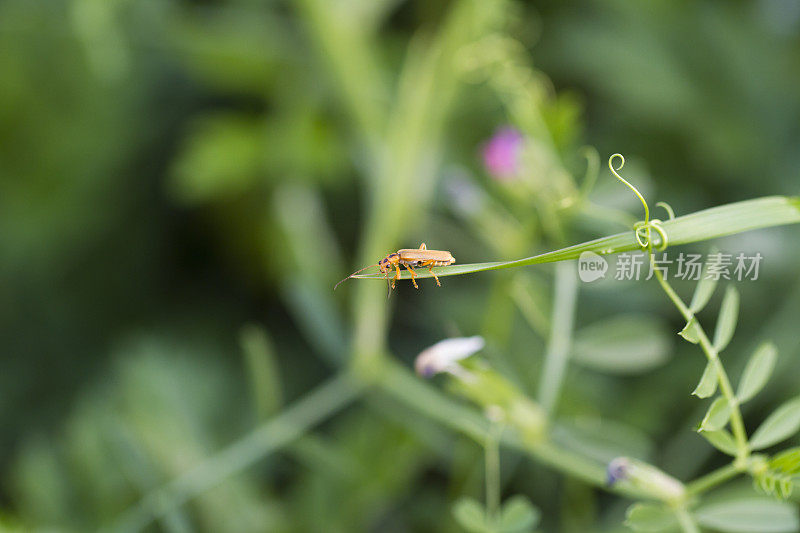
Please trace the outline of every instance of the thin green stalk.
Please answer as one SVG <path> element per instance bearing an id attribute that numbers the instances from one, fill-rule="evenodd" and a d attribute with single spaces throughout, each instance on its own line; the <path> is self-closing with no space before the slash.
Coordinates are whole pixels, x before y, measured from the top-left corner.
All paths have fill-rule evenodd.
<path id="1" fill-rule="evenodd" d="M 737 464 L 729 464 L 714 471 L 691 482 L 686 485 L 686 491 L 687 497 L 701 494 L 718 485 L 736 476 L 744 471 L 743 467 Z"/>
<path id="2" fill-rule="evenodd" d="M 721 362 L 717 351 L 709 340 L 704 330 L 689 307 L 683 301 L 672 287 L 664 278 L 661 272 L 655 268 L 655 261 L 651 245 L 649 249 L 649 254 L 651 266 L 656 278 L 664 291 L 688 323 L 694 321 L 700 345 L 708 360 L 714 365 L 722 394 L 726 398 L 731 410 L 731 426 L 737 445 L 737 459 L 742 462 L 749 456 L 749 449 L 742 414 L 732 386 L 725 370 Z"/>
<path id="3" fill-rule="evenodd" d="M 336 412 L 360 396 L 361 388 L 348 374 L 342 373 L 319 387 L 272 419 L 171 482 L 145 495 L 138 504 L 122 515 L 111 530 L 118 532 L 135 532 L 143 529 L 155 519 L 162 517 L 199 494 L 217 485 L 228 477 L 244 469 L 300 436 L 313 426 Z"/>
<path id="4" fill-rule="evenodd" d="M 679 524 L 681 528 L 684 533 L 700 533 L 700 529 L 694 519 L 691 515 L 685 508 L 681 507 L 675 511 Z"/>
<path id="5" fill-rule="evenodd" d="M 487 433 L 484 449 L 485 453 L 485 489 L 486 505 L 488 522 L 494 527 L 497 525 L 499 519 L 500 499 L 500 469 L 499 446 L 500 436 L 502 432 L 502 427 L 497 424 L 492 424 Z"/>
<path id="6" fill-rule="evenodd" d="M 562 386 L 568 360 L 573 328 L 578 289 L 577 277 L 573 263 L 564 262 L 559 264 L 556 270 L 553 317 L 551 327 L 551 332 L 545 358 L 544 367 L 541 377 L 539 389 L 539 402 L 548 414 L 552 416 Z"/>

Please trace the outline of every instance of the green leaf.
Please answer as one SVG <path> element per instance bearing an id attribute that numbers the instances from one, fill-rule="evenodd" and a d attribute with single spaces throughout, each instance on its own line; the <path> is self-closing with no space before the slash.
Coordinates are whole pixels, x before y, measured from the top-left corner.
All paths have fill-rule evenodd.
<path id="1" fill-rule="evenodd" d="M 541 518 L 541 513 L 524 495 L 516 495 L 507 500 L 504 504 L 501 513 L 499 527 L 500 533 L 525 533 L 530 531 L 537 526 Z"/>
<path id="2" fill-rule="evenodd" d="M 638 429 L 623 423 L 597 417 L 584 416 L 571 419 L 560 419 L 552 428 L 552 440 L 558 446 L 564 448 L 603 464 L 610 463 L 613 459 L 623 456 L 646 460 L 650 458 L 655 446 L 645 433 Z"/>
<path id="3" fill-rule="evenodd" d="M 772 413 L 761 425 L 755 432 L 750 441 L 751 448 L 754 450 L 759 450 L 770 446 L 790 437 L 800 429 L 800 396 L 784 404 Z"/>
<path id="4" fill-rule="evenodd" d="M 661 321 L 653 317 L 637 315 L 619 315 L 589 325 L 576 332 L 572 350 L 572 359 L 583 366 L 604 372 L 618 374 L 635 374 L 648 371 L 664 363 L 668 358 L 671 346 L 668 329 Z"/>
<path id="5" fill-rule="evenodd" d="M 696 318 L 693 317 L 679 334 L 684 339 L 693 344 L 698 344 L 700 339 L 699 334 L 699 327 Z"/>
<path id="6" fill-rule="evenodd" d="M 761 228 L 800 223 L 800 197 L 771 196 L 711 208 L 663 222 L 662 227 L 667 234 L 670 246 L 704 241 Z M 632 230 L 626 232 L 590 241 L 531 257 L 512 261 L 479 263 L 456 265 L 432 269 L 438 277 L 447 276 L 577 259 L 584 251 L 592 251 L 600 255 L 628 252 L 640 249 Z M 358 274 L 352 277 L 367 279 L 383 279 L 383 275 L 377 272 L 368 274 Z M 433 277 L 426 268 L 416 273 L 417 278 Z M 409 272 L 403 271 L 399 279 L 407 279 L 411 277 Z M 454 250 L 454 255 L 458 258 L 458 252 Z"/>
<path id="7" fill-rule="evenodd" d="M 738 292 L 734 286 L 729 285 L 726 290 L 721 307 L 719 316 L 715 332 L 713 345 L 717 352 L 720 352 L 726 348 L 732 338 L 735 330 L 738 318 L 740 297 Z"/>
<path id="8" fill-rule="evenodd" d="M 737 446 L 733 437 L 729 432 L 723 429 L 710 431 L 701 431 L 700 433 L 710 444 L 723 453 L 733 456 L 737 456 Z"/>
<path id="9" fill-rule="evenodd" d="M 731 412 L 730 406 L 728 402 L 725 398 L 720 396 L 721 397 L 716 398 L 709 408 L 705 416 L 698 429 L 698 431 L 716 431 L 721 429 L 726 425 L 730 418 Z"/>
<path id="10" fill-rule="evenodd" d="M 754 481 L 757 487 L 765 493 L 773 495 L 778 498 L 785 499 L 789 498 L 794 488 L 795 481 L 800 470 L 800 448 L 792 448 L 780 453 L 768 461 L 766 470 L 762 471 L 755 475 Z"/>
<path id="11" fill-rule="evenodd" d="M 755 498 L 743 498 L 701 506 L 695 513 L 696 519 L 702 526 L 727 533 L 781 533 L 795 532 L 800 526 L 796 507 L 791 504 L 770 499 Z"/>
<path id="12" fill-rule="evenodd" d="M 718 377 L 715 364 L 711 361 L 709 361 L 706 366 L 700 381 L 692 394 L 700 398 L 707 398 L 713 395 L 716 391 L 718 384 Z"/>
<path id="13" fill-rule="evenodd" d="M 713 278 L 706 278 L 705 274 L 709 265 L 706 265 L 701 278 L 697 285 L 689 307 L 693 314 L 700 312 L 705 307 L 712 296 L 717 286 L 718 280 Z"/>
<path id="14" fill-rule="evenodd" d="M 675 515 L 665 507 L 653 504 L 637 503 L 628 508 L 626 515 L 626 519 L 625 524 L 636 532 L 658 532 L 672 529 L 678 524 Z"/>
<path id="15" fill-rule="evenodd" d="M 790 480 L 784 479 L 779 482 L 780 490 L 780 494 L 783 499 L 788 499 L 791 495 L 793 491 L 793 484 Z"/>
<path id="16" fill-rule="evenodd" d="M 773 470 L 777 470 L 785 474 L 792 475 L 800 473 L 800 448 L 796 447 L 784 451 L 778 454 L 772 459 L 769 462 L 769 468 Z"/>
<path id="17" fill-rule="evenodd" d="M 737 399 L 742 403 L 752 399 L 766 384 L 773 371 L 777 356 L 777 348 L 773 343 L 769 342 L 761 345 L 754 353 L 751 357 L 743 373 L 737 392 Z"/>
<path id="18" fill-rule="evenodd" d="M 486 517 L 483 505 L 474 499 L 466 497 L 462 497 L 454 503 L 452 510 L 455 519 L 462 528 L 471 533 L 487 533 L 488 530 L 486 521 Z"/>

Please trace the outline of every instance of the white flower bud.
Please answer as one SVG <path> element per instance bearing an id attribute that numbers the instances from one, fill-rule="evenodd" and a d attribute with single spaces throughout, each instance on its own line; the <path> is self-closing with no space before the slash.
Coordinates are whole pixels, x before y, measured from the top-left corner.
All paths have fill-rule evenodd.
<path id="1" fill-rule="evenodd" d="M 429 377 L 442 372 L 447 372 L 458 374 L 461 369 L 457 362 L 483 349 L 485 342 L 481 336 L 472 336 L 474 337 L 451 338 L 439 342 L 422 351 L 415 360 L 415 370 L 420 376 Z"/>

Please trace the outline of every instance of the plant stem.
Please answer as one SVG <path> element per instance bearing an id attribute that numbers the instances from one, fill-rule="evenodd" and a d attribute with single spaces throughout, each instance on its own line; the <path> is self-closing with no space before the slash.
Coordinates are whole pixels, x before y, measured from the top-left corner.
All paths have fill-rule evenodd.
<path id="1" fill-rule="evenodd" d="M 115 532 L 141 531 L 153 520 L 159 518 L 199 494 L 215 486 L 228 477 L 239 472 L 305 433 L 309 428 L 330 416 L 360 396 L 361 388 L 348 374 L 341 373 L 316 389 L 272 419 L 221 451 L 213 455 L 167 484 L 146 494 L 138 504 L 123 514 L 113 528 Z"/>
<path id="2" fill-rule="evenodd" d="M 566 369 L 571 341 L 578 290 L 576 273 L 574 264 L 569 261 L 557 264 L 553 305 L 553 316 L 549 341 L 539 387 L 539 402 L 550 417 L 554 411 Z"/>
<path id="3" fill-rule="evenodd" d="M 700 494 L 730 479 L 743 472 L 743 468 L 739 465 L 735 464 L 729 464 L 714 471 L 691 482 L 686 485 L 687 496 L 691 496 Z"/>
<path id="4" fill-rule="evenodd" d="M 500 498 L 500 471 L 499 442 L 503 427 L 498 424 L 493 423 L 488 430 L 484 447 L 485 451 L 485 482 L 487 518 L 489 524 L 494 528 L 497 526 L 499 520 Z"/>
<path id="5" fill-rule="evenodd" d="M 452 4 L 442 28 L 432 40 L 421 35 L 412 40 L 399 77 L 397 92 L 392 99 L 392 113 L 386 118 L 385 133 L 381 135 L 381 145 L 375 157 L 375 167 L 368 170 L 369 200 L 365 231 L 360 244 L 359 256 L 363 265 L 377 260 L 401 242 L 408 230 L 409 223 L 422 219 L 435 190 L 436 166 L 448 112 L 459 84 L 456 56 L 463 47 L 489 29 L 484 27 L 487 22 L 476 16 L 476 0 L 460 0 Z M 355 371 L 365 380 L 375 380 L 385 359 L 386 330 L 389 318 L 383 289 L 359 284 L 353 301 L 355 312 L 355 327 L 352 362 Z"/>
<path id="6" fill-rule="evenodd" d="M 460 432 L 479 442 L 483 442 L 489 428 L 487 419 L 476 411 L 454 400 L 429 384 L 416 378 L 404 367 L 391 360 L 384 368 L 380 385 L 382 390 L 414 409 L 445 426 Z M 511 432 L 506 430 L 501 436 L 500 443 L 528 454 L 541 463 L 585 482 L 593 486 L 628 497 L 642 499 L 659 499 L 658 497 L 636 487 L 620 483 L 609 486 L 606 481 L 606 466 L 546 439 L 534 443 L 524 442 Z"/>
<path id="7" fill-rule="evenodd" d="M 683 532 L 686 533 L 700 533 L 700 530 L 697 525 L 694 519 L 684 507 L 675 510 L 676 516 Z"/>
<path id="8" fill-rule="evenodd" d="M 742 461 L 746 460 L 749 454 L 746 433 L 740 408 L 728 376 L 719 358 L 719 354 L 712 344 L 693 312 L 683 301 L 655 266 L 655 261 L 651 245 L 648 251 L 651 266 L 656 278 L 664 291 L 688 323 L 694 320 L 696 331 L 699 339 L 699 343 L 709 362 L 714 365 L 721 391 L 730 406 L 731 414 L 731 425 L 737 446 L 737 460 Z"/>

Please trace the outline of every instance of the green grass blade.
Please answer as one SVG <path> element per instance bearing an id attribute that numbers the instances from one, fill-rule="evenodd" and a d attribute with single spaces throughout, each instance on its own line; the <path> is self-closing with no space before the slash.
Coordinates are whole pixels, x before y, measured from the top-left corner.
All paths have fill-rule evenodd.
<path id="1" fill-rule="evenodd" d="M 670 246 L 710 240 L 730 235 L 763 228 L 800 223 L 800 197 L 771 196 L 729 204 L 701 211 L 663 222 L 662 226 L 668 237 L 668 242 Z M 577 259 L 584 252 L 589 251 L 602 255 L 633 251 L 640 249 L 635 239 L 633 229 L 627 232 L 605 237 L 527 258 L 512 261 L 465 264 L 434 268 L 433 272 L 440 277 Z M 379 273 L 364 273 L 352 277 L 367 279 L 382 279 L 383 275 Z M 417 271 L 417 278 L 426 278 L 432 276 L 425 267 Z M 411 277 L 409 271 L 402 271 L 399 279 L 407 279 Z M 458 250 L 452 250 L 453 254 L 458 258 Z"/>

